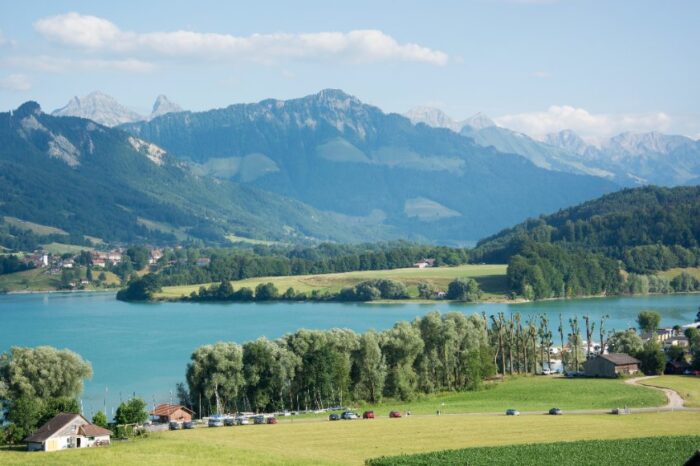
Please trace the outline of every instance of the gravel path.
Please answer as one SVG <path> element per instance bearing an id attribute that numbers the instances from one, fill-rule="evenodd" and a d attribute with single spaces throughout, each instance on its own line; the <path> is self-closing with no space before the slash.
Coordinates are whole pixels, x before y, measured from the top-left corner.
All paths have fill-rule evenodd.
<path id="1" fill-rule="evenodd" d="M 664 392 L 667 398 L 668 402 L 664 408 L 673 410 L 676 409 L 684 409 L 684 401 L 682 397 L 675 391 L 671 389 L 663 387 L 654 386 L 653 384 L 643 384 L 643 386 L 660 390 Z M 633 385 L 638 385 L 638 382 L 651 380 L 659 376 L 646 376 L 630 379 L 625 381 L 626 384 Z"/>

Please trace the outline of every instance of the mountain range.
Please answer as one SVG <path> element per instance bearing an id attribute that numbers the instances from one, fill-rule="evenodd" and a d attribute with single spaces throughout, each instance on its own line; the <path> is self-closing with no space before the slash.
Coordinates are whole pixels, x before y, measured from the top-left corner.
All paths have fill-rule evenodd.
<path id="1" fill-rule="evenodd" d="M 209 111 L 171 113 L 151 120 L 120 125 L 122 129 L 141 139 L 152 142 L 191 164 L 196 173 L 237 181 L 301 201 L 317 209 L 363 218 L 378 225 L 388 225 L 402 237 L 451 243 L 476 239 L 529 216 L 551 211 L 618 189 L 614 183 L 598 177 L 577 175 L 539 168 L 520 156 L 483 147 L 452 131 L 414 124 L 402 115 L 387 113 L 339 90 L 328 89 L 302 98 L 287 100 L 270 99 L 250 104 L 237 104 Z"/>
<path id="2" fill-rule="evenodd" d="M 168 113 L 183 111 L 180 106 L 172 102 L 164 95 L 159 95 L 154 103 L 150 116 L 143 116 L 119 103 L 116 99 L 99 91 L 95 91 L 83 97 L 73 97 L 65 106 L 50 112 L 54 116 L 71 116 L 89 119 L 105 126 L 113 127 L 121 124 L 143 120 L 148 120 Z"/>
<path id="3" fill-rule="evenodd" d="M 315 240 L 356 241 L 382 237 L 386 232 L 364 227 L 361 222 L 316 210 L 302 203 L 251 187 L 194 174 L 188 165 L 154 144 L 83 118 L 54 116 L 43 113 L 37 102 L 27 102 L 12 112 L 0 113 L 0 221 L 7 216 L 62 229 L 73 235 L 87 235 L 111 242 L 171 242 L 195 239 L 221 243 L 228 234 L 286 241 Z"/>
<path id="4" fill-rule="evenodd" d="M 482 113 L 469 119 L 457 121 L 435 108 L 420 107 L 404 114 L 413 122 L 449 129 L 472 139 L 478 144 L 485 147 L 491 146 L 500 151 L 522 155 L 541 168 L 566 172 L 592 175 L 608 179 L 622 186 L 635 186 L 653 184 L 668 186 L 697 184 L 700 180 L 700 141 L 677 135 L 667 135 L 655 132 L 637 134 L 628 132 L 617 135 L 596 146 L 588 143 L 570 129 L 547 135 L 543 141 L 536 140 L 522 133 L 498 126 Z"/>
<path id="5" fill-rule="evenodd" d="M 137 115 L 107 95 L 95 92 L 48 115 L 31 101 L 12 112 L 0 114 L 1 214 L 61 228 L 73 233 L 124 242 L 137 240 L 168 241 L 196 238 L 220 243 L 229 234 L 288 241 L 305 240 L 359 241 L 398 238 L 452 244 L 467 244 L 533 216 L 549 213 L 631 185 L 653 183 L 692 183 L 697 176 L 698 142 L 679 136 L 622 134 L 598 147 L 588 144 L 570 130 L 551 135 L 543 142 L 501 127 L 481 113 L 458 123 L 437 109 L 416 108 L 404 116 L 383 111 L 341 91 L 330 89 L 291 101 L 271 99 L 200 112 L 185 111 L 160 95 L 149 118 Z"/>

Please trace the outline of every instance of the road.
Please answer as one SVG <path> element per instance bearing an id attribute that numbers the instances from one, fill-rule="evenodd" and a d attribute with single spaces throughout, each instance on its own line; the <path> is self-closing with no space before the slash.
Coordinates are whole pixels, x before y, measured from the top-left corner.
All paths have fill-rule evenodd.
<path id="1" fill-rule="evenodd" d="M 659 390 L 664 392 L 667 398 L 668 402 L 664 408 L 672 410 L 685 409 L 684 405 L 684 401 L 682 397 L 675 391 L 668 388 L 660 387 L 655 386 L 650 384 L 644 384 L 643 386 Z M 639 382 L 656 378 L 659 376 L 647 376 L 630 379 L 625 381 L 626 384 L 633 385 L 638 385 Z"/>

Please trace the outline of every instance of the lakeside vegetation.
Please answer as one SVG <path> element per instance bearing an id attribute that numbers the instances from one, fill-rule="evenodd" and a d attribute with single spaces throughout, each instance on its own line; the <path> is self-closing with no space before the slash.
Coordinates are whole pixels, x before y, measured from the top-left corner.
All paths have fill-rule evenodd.
<path id="1" fill-rule="evenodd" d="M 683 464 L 694 454 L 700 441 L 700 436 L 661 436 L 619 440 L 592 440 L 538 444 L 531 444 L 494 447 L 471 448 L 459 450 L 452 450 L 413 455 L 378 458 L 367 461 L 367 466 L 433 466 L 463 464 L 488 465 L 536 465 L 545 463 L 550 464 L 577 466 L 583 464 L 611 464 L 635 466 L 641 464 Z"/>

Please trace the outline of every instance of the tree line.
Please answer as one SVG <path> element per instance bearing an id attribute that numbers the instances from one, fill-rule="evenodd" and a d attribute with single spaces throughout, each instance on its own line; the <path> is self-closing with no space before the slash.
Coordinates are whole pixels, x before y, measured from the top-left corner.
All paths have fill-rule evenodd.
<path id="1" fill-rule="evenodd" d="M 202 403 L 202 409 L 209 413 L 225 411 L 269 411 L 287 409 L 319 409 L 342 405 L 350 401 L 380 402 L 384 396 L 408 401 L 418 395 L 444 390 L 465 390 L 479 387 L 485 378 L 495 373 L 493 354 L 488 342 L 487 325 L 483 317 L 476 315 L 468 317 L 461 313 L 441 314 L 434 312 L 410 322 L 400 322 L 383 332 L 369 331 L 359 334 L 342 328 L 325 331 L 301 330 L 273 341 L 262 338 L 240 345 L 236 343 L 220 343 L 200 347 L 193 353 L 186 372 L 187 390 L 180 387 L 179 392 L 187 404 L 195 409 Z"/>

